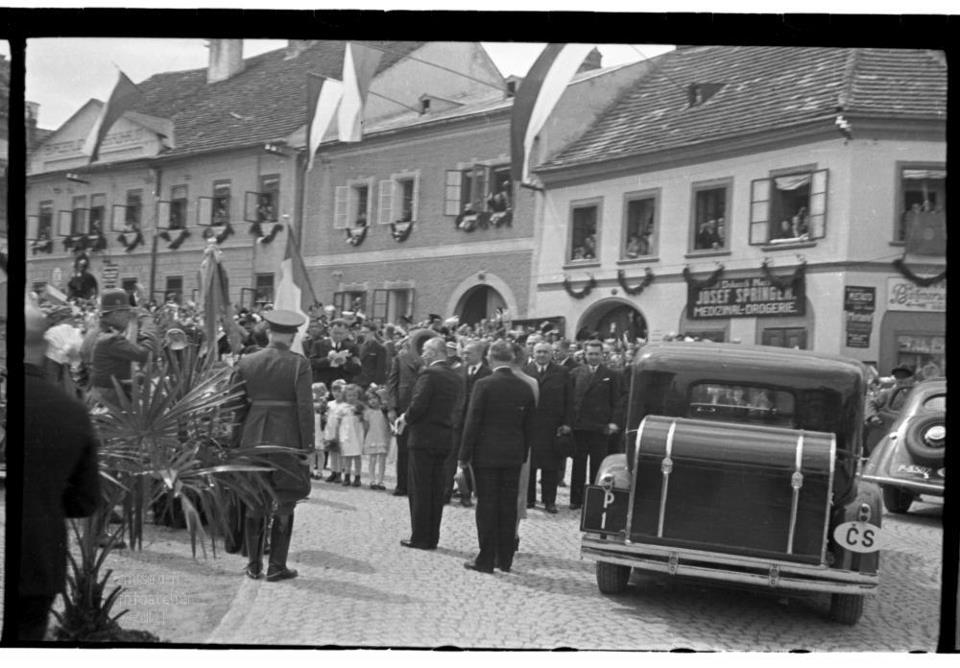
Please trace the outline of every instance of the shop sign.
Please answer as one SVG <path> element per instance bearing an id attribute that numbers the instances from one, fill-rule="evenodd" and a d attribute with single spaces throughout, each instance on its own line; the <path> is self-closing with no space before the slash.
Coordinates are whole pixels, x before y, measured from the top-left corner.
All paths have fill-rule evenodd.
<path id="1" fill-rule="evenodd" d="M 945 354 L 945 337 L 936 335 L 901 335 L 897 337 L 898 351 L 903 352 L 937 355 Z"/>
<path id="2" fill-rule="evenodd" d="M 789 286 L 782 288 L 775 287 L 768 279 L 761 277 L 738 279 L 722 279 L 710 287 L 699 287 L 688 283 L 687 318 L 694 319 L 745 317 L 799 316 L 805 315 L 805 280 L 802 275 L 793 280 Z"/>
<path id="3" fill-rule="evenodd" d="M 114 264 L 104 264 L 101 275 L 102 276 L 103 288 L 112 288 L 116 287 L 119 271 L 118 265 Z"/>
<path id="4" fill-rule="evenodd" d="M 869 348 L 872 329 L 873 315 L 866 313 L 848 312 L 846 324 L 846 346 L 856 348 Z"/>
<path id="5" fill-rule="evenodd" d="M 887 285 L 887 298 L 886 305 L 888 310 L 922 312 L 946 312 L 946 285 L 945 281 L 930 286 L 922 287 L 905 278 L 888 278 Z"/>
<path id="6" fill-rule="evenodd" d="M 844 310 L 850 312 L 854 312 L 873 313 L 875 310 L 876 298 L 876 289 L 873 287 L 855 286 L 845 286 L 844 303 Z"/>

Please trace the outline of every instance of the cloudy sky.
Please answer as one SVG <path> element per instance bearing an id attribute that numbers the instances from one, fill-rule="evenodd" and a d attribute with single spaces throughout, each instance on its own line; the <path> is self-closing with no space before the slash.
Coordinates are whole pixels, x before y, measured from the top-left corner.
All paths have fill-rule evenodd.
<path id="1" fill-rule="evenodd" d="M 39 126 L 48 129 L 56 129 L 90 98 L 106 99 L 116 81 L 118 67 L 137 83 L 158 72 L 198 68 L 206 66 L 207 50 L 204 39 L 45 38 L 28 40 L 26 58 L 26 100 L 40 103 Z M 543 47 L 543 43 L 483 43 L 497 66 L 505 76 L 512 74 L 524 75 Z M 661 53 L 673 47 L 660 45 L 619 45 L 598 45 L 603 55 L 603 66 L 635 61 Z M 244 53 L 247 57 L 285 46 L 286 40 L 244 40 Z"/>

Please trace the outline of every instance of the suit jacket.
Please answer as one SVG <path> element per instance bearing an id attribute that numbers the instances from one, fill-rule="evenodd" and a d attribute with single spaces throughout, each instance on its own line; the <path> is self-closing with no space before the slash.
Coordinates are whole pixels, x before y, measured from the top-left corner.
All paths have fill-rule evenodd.
<path id="1" fill-rule="evenodd" d="M 348 340 L 343 340 L 338 348 L 331 339 L 325 338 L 320 340 L 312 342 L 310 346 L 310 360 L 314 382 L 323 382 L 329 389 L 335 380 L 342 379 L 349 383 L 354 382 L 354 378 L 360 373 L 359 351 L 356 345 Z M 333 366 L 328 358 L 328 353 L 332 350 L 349 350 L 350 356 L 342 366 Z"/>
<path id="2" fill-rule="evenodd" d="M 459 459 L 476 467 L 504 468 L 511 467 L 520 467 L 525 460 L 534 435 L 535 401 L 533 390 L 507 367 L 500 367 L 489 376 L 475 382 L 466 417 Z"/>
<path id="3" fill-rule="evenodd" d="M 365 388 L 374 383 L 380 386 L 385 384 L 387 372 L 387 351 L 384 345 L 375 339 L 367 339 L 360 347 L 359 354 L 360 372 L 355 379 L 356 383 Z"/>
<path id="4" fill-rule="evenodd" d="M 405 413 L 410 432 L 407 443 L 408 448 L 413 449 L 449 452 L 453 443 L 453 432 L 464 389 L 463 378 L 443 360 L 424 368 L 419 375 L 413 388 L 411 401 Z"/>
<path id="5" fill-rule="evenodd" d="M 571 371 L 579 366 L 579 364 L 572 355 L 568 355 L 564 361 L 559 364 L 569 371 Z"/>
<path id="6" fill-rule="evenodd" d="M 556 435 L 557 429 L 562 425 L 573 426 L 573 383 L 570 373 L 565 367 L 551 362 L 546 368 L 544 374 L 539 374 L 535 364 L 525 367 L 524 372 L 538 381 L 539 390 L 539 400 L 537 404 L 532 452 L 532 465 L 536 467 L 554 464 L 559 454 Z"/>
<path id="7" fill-rule="evenodd" d="M 96 439 L 85 405 L 45 379 L 40 368 L 31 364 L 24 365 L 23 495 L 19 591 L 20 596 L 50 596 L 63 590 L 66 575 L 67 543 L 65 517 L 80 517 L 90 515 L 96 507 L 100 497 Z M 16 439 L 9 439 L 9 447 L 15 447 Z"/>
<path id="8" fill-rule="evenodd" d="M 388 407 L 399 414 L 407 410 L 411 400 L 413 388 L 423 364 L 422 358 L 408 351 L 396 356 L 393 361 L 387 379 Z"/>
<path id="9" fill-rule="evenodd" d="M 592 373 L 589 366 L 585 364 L 574 369 L 571 373 L 574 385 L 573 406 L 574 417 L 572 427 L 577 430 L 605 433 L 608 424 L 615 423 L 622 427 L 622 393 L 620 385 L 620 375 L 603 365 L 598 366 L 596 373 Z"/>

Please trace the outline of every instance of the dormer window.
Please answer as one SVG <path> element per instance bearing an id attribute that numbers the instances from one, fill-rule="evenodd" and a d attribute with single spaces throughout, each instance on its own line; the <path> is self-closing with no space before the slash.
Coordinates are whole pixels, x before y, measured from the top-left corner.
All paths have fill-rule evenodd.
<path id="1" fill-rule="evenodd" d="M 689 85 L 687 90 L 688 96 L 688 106 L 692 108 L 703 105 L 726 85 L 722 83 L 695 83 Z"/>
<path id="2" fill-rule="evenodd" d="M 430 98 L 423 98 L 420 100 L 421 106 L 420 114 L 428 113 L 430 109 Z"/>
<path id="3" fill-rule="evenodd" d="M 516 94 L 516 81 L 509 81 L 506 83 L 507 93 L 507 97 L 514 97 Z"/>

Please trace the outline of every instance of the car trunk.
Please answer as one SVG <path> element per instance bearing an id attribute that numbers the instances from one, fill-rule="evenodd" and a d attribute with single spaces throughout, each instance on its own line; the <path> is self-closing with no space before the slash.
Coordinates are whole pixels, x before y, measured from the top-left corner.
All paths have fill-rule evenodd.
<path id="1" fill-rule="evenodd" d="M 822 563 L 829 509 L 835 444 L 834 434 L 828 433 L 648 415 L 641 424 L 635 446 L 633 503 L 629 531 L 631 541 L 809 563 Z"/>

